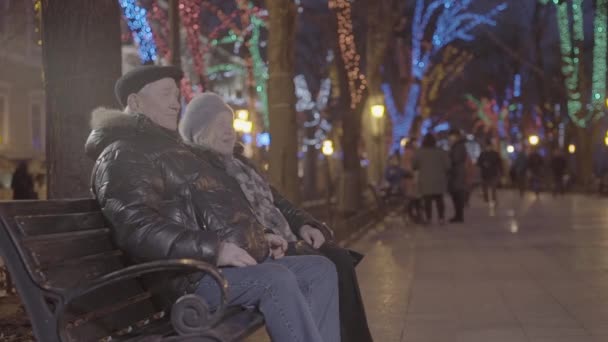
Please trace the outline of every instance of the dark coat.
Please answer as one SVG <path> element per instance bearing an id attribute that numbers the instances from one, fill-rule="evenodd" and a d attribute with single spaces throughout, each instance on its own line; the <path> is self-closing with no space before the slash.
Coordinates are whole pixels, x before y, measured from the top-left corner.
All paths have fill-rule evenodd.
<path id="1" fill-rule="evenodd" d="M 551 166 L 553 173 L 553 175 L 557 178 L 561 178 L 565 174 L 566 174 L 568 167 L 568 163 L 566 159 L 563 155 L 557 155 L 552 158 L 551 162 Z"/>
<path id="2" fill-rule="evenodd" d="M 502 160 L 499 153 L 496 151 L 491 150 L 489 151 L 483 151 L 480 155 L 477 161 L 477 165 L 479 166 L 481 172 L 481 176 L 483 180 L 495 180 L 502 175 Z"/>
<path id="3" fill-rule="evenodd" d="M 27 172 L 27 166 L 20 165 L 12 176 L 11 187 L 13 191 L 13 200 L 24 200 L 37 199 L 37 195 L 34 189 L 34 184 L 32 176 Z"/>
<path id="4" fill-rule="evenodd" d="M 466 142 L 463 138 L 452 146 L 449 153 L 450 164 L 449 181 L 449 190 L 452 192 L 467 191 L 467 172 L 466 167 L 468 156 L 466 148 Z"/>
<path id="5" fill-rule="evenodd" d="M 85 147 L 88 156 L 96 160 L 92 175 L 93 190 L 105 216 L 111 224 L 117 245 L 135 262 L 180 258 L 193 258 L 216 265 L 220 241 L 232 242 L 244 249 L 260 263 L 268 256 L 269 248 L 264 236 L 263 228 L 251 214 L 247 199 L 240 195 L 239 185 L 225 174 L 217 171 L 214 166 L 194 155 L 186 145 L 181 144 L 177 133 L 161 128 L 142 115 L 126 115 L 118 111 L 99 109 L 93 113 L 93 128 Z M 187 279 L 178 276 L 172 284 L 173 289 L 182 292 L 192 291 L 201 276 L 194 274 Z M 225 203 L 232 203 L 229 209 Z"/>
<path id="6" fill-rule="evenodd" d="M 430 195 L 438 195 L 443 194 L 447 191 L 448 181 L 447 177 L 450 166 L 447 153 L 439 148 L 435 147 L 430 148 L 424 147 L 418 150 L 414 156 L 413 165 L 414 169 L 419 171 L 418 182 L 418 191 L 421 196 Z"/>
<path id="7" fill-rule="evenodd" d="M 141 262 L 177 258 L 191 258 L 217 264 L 219 246 L 222 241 L 234 243 L 247 251 L 256 261 L 261 262 L 268 256 L 269 248 L 264 235 L 264 229 L 251 212 L 251 208 L 238 183 L 226 173 L 220 160 L 209 152 L 200 151 L 181 143 L 178 134 L 155 125 L 143 115 L 127 115 L 118 111 L 100 108 L 93 113 L 93 128 L 85 147 L 87 155 L 96 160 L 92 175 L 93 192 L 97 198 L 104 214 L 111 224 L 117 245 L 126 252 L 133 262 Z M 283 213 L 294 230 L 304 224 L 322 227 L 323 225 L 292 205 L 275 191 L 275 204 Z M 153 281 L 164 283 L 169 280 L 171 289 L 179 293 L 192 292 L 201 277 L 200 273 L 186 276 L 157 278 Z"/>

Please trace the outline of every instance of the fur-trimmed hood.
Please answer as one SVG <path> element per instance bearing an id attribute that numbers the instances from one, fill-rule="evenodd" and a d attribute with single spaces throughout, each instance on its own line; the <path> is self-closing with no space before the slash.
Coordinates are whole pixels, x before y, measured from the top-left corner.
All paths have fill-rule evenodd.
<path id="1" fill-rule="evenodd" d="M 90 125 L 92 129 L 85 145 L 85 152 L 89 158 L 96 160 L 106 147 L 118 140 L 129 140 L 138 137 L 142 137 L 163 136 L 169 137 L 177 139 L 177 133 L 168 131 L 156 125 L 149 119 L 145 116 L 141 114 L 128 114 L 116 109 L 100 107 L 94 110 L 91 115 Z"/>
<path id="2" fill-rule="evenodd" d="M 90 128 L 94 130 L 115 127 L 136 127 L 137 123 L 137 115 L 132 115 L 116 109 L 100 107 L 92 111 L 91 116 L 90 124 Z"/>

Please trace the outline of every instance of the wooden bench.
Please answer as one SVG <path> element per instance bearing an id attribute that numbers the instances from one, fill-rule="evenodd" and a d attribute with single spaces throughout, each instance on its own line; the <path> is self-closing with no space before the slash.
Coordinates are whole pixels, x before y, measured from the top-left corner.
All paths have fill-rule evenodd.
<path id="1" fill-rule="evenodd" d="M 228 286 L 216 267 L 200 261 L 186 259 L 159 261 L 129 266 L 124 255 L 113 242 L 110 229 L 95 200 L 71 200 L 0 202 L 0 251 L 28 314 L 37 340 L 41 342 L 92 341 L 240 341 L 263 325 L 263 316 L 258 312 L 238 307 L 226 307 L 225 296 Z M 145 288 L 141 276 L 160 272 L 203 272 L 212 277 L 220 284 L 223 292 L 223 302 L 213 313 L 199 296 L 184 295 L 171 305 L 163 305 L 154 289 Z"/>

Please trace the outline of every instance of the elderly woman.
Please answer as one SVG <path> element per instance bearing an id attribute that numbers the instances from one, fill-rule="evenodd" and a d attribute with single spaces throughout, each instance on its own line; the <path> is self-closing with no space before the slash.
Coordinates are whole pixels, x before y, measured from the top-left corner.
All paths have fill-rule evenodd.
<path id="1" fill-rule="evenodd" d="M 349 251 L 338 247 L 331 243 L 333 235 L 330 229 L 307 213 L 295 207 L 278 193 L 251 165 L 248 160 L 238 153 L 234 153 L 235 135 L 233 124 L 234 115 L 232 110 L 217 94 L 205 93 L 195 97 L 187 107 L 179 126 L 179 132 L 184 142 L 192 147 L 194 152 L 201 158 L 208 160 L 229 175 L 233 181 L 237 182 L 241 190 L 233 196 L 244 196 L 250 205 L 250 212 L 265 228 L 269 233 L 276 234 L 290 243 L 288 254 L 316 254 L 325 256 L 334 262 L 338 272 L 340 315 L 342 341 L 372 341 L 369 330 L 354 268 L 355 261 Z M 226 208 L 230 210 L 232 198 L 226 198 Z M 322 289 L 318 288 L 313 290 L 312 296 L 320 295 Z M 303 256 L 293 256 L 298 259 Z"/>

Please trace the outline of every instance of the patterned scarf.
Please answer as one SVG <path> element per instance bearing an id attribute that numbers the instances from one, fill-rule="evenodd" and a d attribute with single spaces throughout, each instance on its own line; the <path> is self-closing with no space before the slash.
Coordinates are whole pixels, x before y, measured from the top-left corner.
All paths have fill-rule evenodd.
<path id="1" fill-rule="evenodd" d="M 292 231 L 286 219 L 280 211 L 274 204 L 274 200 L 271 189 L 267 182 L 252 168 L 236 158 L 230 157 L 223 158 L 226 167 L 227 173 L 237 181 L 250 204 L 258 221 L 266 228 L 270 229 L 290 242 L 297 241 L 297 238 Z"/>

